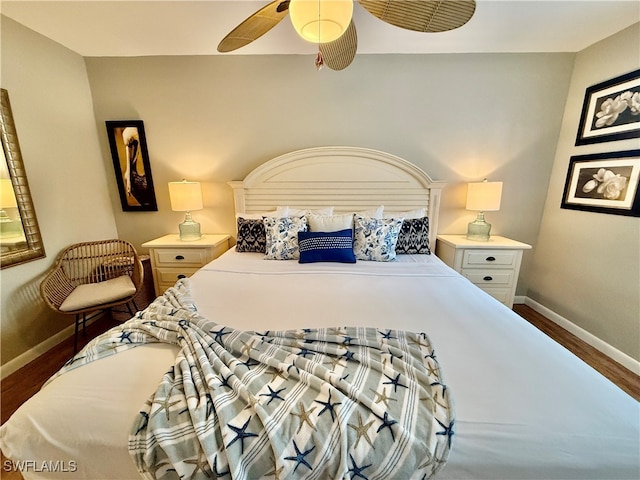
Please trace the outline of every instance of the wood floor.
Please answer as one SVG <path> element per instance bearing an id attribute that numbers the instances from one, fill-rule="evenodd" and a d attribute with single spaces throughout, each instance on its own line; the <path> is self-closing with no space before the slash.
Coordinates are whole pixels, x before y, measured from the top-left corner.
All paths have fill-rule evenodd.
<path id="1" fill-rule="evenodd" d="M 515 304 L 513 310 L 557 342 L 562 345 L 610 380 L 635 399 L 640 401 L 640 376 L 614 361 L 601 352 L 529 307 L 523 304 Z"/>
<path id="2" fill-rule="evenodd" d="M 640 377 L 565 330 L 527 306 L 521 304 L 513 306 L 516 312 L 535 326 L 568 349 L 612 381 L 637 400 L 640 401 Z M 20 405 L 38 391 L 44 382 L 61 367 L 73 354 L 73 338 L 69 338 L 46 353 L 46 362 L 33 361 L 2 381 L 1 390 L 1 420 L 3 424 Z M 80 336 L 80 345 L 83 346 L 88 340 L 125 320 L 121 314 L 106 315 L 88 327 L 86 337 Z M 2 480 L 12 480 L 23 478 L 16 472 L 1 471 Z M 147 293 L 147 297 L 137 298 L 138 307 L 142 308 L 149 303 L 151 295 Z"/>

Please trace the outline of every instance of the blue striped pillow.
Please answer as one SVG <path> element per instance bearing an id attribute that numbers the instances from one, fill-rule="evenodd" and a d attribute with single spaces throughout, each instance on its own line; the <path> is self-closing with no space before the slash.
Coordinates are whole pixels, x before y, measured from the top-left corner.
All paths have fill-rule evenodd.
<path id="1" fill-rule="evenodd" d="M 356 259 L 353 250 L 353 235 L 352 228 L 333 232 L 298 232 L 298 241 L 300 254 L 299 263 L 331 262 L 346 263 L 355 263 Z"/>

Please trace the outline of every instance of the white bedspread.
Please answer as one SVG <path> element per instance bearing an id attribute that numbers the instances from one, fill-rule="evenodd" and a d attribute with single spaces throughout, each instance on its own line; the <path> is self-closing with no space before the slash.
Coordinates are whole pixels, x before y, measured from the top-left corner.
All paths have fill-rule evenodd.
<path id="1" fill-rule="evenodd" d="M 349 325 L 424 331 L 430 336 L 447 382 L 455 393 L 457 415 L 455 436 L 449 461 L 437 478 L 464 479 L 640 479 L 640 404 L 583 362 L 432 256 L 403 256 L 395 263 L 309 264 L 261 260 L 262 255 L 230 251 L 192 276 L 194 295 L 201 315 L 239 329 L 257 330 Z M 134 418 L 176 355 L 171 347 L 154 345 L 141 347 L 95 362 L 57 378 L 24 406 L 0 430 L 0 445 L 7 456 L 16 459 L 44 459 L 77 462 L 76 478 L 138 478 L 127 452 L 127 436 Z M 32 471 L 25 472 L 25 478 L 75 478 L 71 476 Z"/>

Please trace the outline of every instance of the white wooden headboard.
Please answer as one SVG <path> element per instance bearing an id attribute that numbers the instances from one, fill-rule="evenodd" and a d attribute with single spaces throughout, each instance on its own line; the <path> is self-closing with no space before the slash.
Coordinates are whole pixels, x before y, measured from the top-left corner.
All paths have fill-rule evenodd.
<path id="1" fill-rule="evenodd" d="M 335 214 L 363 210 L 383 205 L 386 218 L 394 213 L 427 207 L 430 225 L 430 245 L 435 248 L 441 192 L 446 183 L 433 181 L 426 173 L 406 160 L 384 152 L 358 147 L 331 146 L 304 149 L 284 154 L 266 162 L 249 173 L 243 181 L 233 181 L 228 183 L 234 190 L 235 213 L 253 213 L 273 210 L 278 206 L 313 207 L 334 206 Z"/>

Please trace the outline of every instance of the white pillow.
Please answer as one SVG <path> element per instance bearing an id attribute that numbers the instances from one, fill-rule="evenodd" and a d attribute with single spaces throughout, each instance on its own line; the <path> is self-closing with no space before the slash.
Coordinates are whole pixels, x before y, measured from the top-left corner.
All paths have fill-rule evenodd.
<path id="1" fill-rule="evenodd" d="M 358 212 L 354 212 L 354 213 L 363 217 L 366 217 L 379 219 L 383 218 L 384 208 L 383 204 L 377 208 L 373 208 Z"/>
<path id="2" fill-rule="evenodd" d="M 396 217 L 401 217 L 405 219 L 417 219 L 422 218 L 426 216 L 426 208 L 420 208 L 414 210 L 403 212 L 393 212 L 393 216 Z"/>
<path id="3" fill-rule="evenodd" d="M 277 217 L 278 215 L 276 210 L 266 212 L 248 213 L 236 213 L 236 219 L 240 217 L 246 220 L 260 220 L 264 217 Z M 282 216 L 287 216 L 286 214 Z"/>
<path id="4" fill-rule="evenodd" d="M 333 213 L 334 207 L 332 206 L 313 209 L 307 208 L 294 207 L 286 206 L 277 206 L 276 212 L 278 217 L 297 216 L 302 216 L 311 214 L 324 215 L 332 215 Z"/>
<path id="5" fill-rule="evenodd" d="M 353 228 L 353 214 L 324 215 L 312 214 L 306 215 L 306 216 L 310 232 L 333 232 Z"/>

